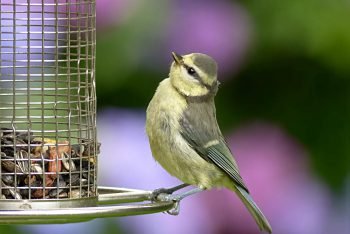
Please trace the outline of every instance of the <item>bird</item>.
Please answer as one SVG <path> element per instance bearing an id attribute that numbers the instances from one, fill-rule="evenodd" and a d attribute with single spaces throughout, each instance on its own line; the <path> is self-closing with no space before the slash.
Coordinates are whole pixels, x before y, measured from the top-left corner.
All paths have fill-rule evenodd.
<path id="1" fill-rule="evenodd" d="M 272 233 L 272 229 L 267 219 L 252 198 L 246 185 L 241 176 L 236 162 L 231 151 L 222 134 L 216 118 L 216 111 L 214 99 L 218 91 L 219 83 L 217 78 L 218 68 L 216 61 L 208 55 L 201 53 L 193 53 L 182 55 L 172 52 L 173 61 L 170 67 L 169 77 L 160 82 L 146 110 L 146 130 L 153 158 L 170 174 L 185 183 L 170 189 L 160 189 L 156 195 L 160 195 L 160 191 L 168 191 L 170 195 L 165 197 L 169 200 L 179 201 L 185 197 L 204 190 L 223 187 L 235 192 L 251 214 L 261 231 Z M 179 195 L 171 195 L 171 193 L 190 184 L 196 188 Z"/>

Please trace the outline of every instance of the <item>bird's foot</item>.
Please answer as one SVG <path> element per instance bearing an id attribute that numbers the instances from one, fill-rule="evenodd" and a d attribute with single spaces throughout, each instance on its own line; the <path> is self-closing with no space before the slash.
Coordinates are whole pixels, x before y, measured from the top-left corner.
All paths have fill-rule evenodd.
<path id="1" fill-rule="evenodd" d="M 166 188 L 161 188 L 153 190 L 151 196 L 151 200 L 156 201 L 154 200 L 158 200 L 157 199 L 160 194 L 169 194 L 173 193 Z"/>
<path id="2" fill-rule="evenodd" d="M 173 195 L 174 194 L 168 194 L 162 193 L 158 195 L 157 198 L 158 201 L 170 202 L 174 202 L 174 207 L 166 212 L 171 215 L 178 215 L 180 211 L 180 202 L 183 197 L 181 195 L 177 194 Z"/>
<path id="3" fill-rule="evenodd" d="M 174 207 L 166 213 L 173 215 L 178 215 L 180 210 L 180 201 L 186 197 L 204 190 L 203 188 L 195 188 L 186 192 L 177 194 L 171 194 L 175 191 L 185 186 L 185 184 L 169 189 L 158 189 L 153 191 L 152 196 L 154 201 L 169 202 L 174 202 Z"/>
<path id="4" fill-rule="evenodd" d="M 171 194 L 161 193 L 157 196 L 157 200 L 159 201 L 163 201 L 167 202 L 169 201 L 178 202 L 184 198 L 180 195 L 182 194 Z"/>

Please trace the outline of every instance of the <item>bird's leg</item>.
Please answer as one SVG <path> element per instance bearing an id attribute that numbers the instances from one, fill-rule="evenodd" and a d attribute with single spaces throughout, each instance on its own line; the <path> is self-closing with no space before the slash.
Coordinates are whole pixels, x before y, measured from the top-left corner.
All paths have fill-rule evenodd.
<path id="1" fill-rule="evenodd" d="M 153 200 L 157 199 L 158 195 L 162 193 L 169 194 L 171 194 L 176 191 L 186 187 L 190 185 L 185 183 L 183 184 L 181 184 L 177 186 L 169 188 L 161 188 L 157 189 L 152 192 L 151 199 Z"/>
<path id="2" fill-rule="evenodd" d="M 179 205 L 180 201 L 186 197 L 200 192 L 206 189 L 198 187 L 191 190 L 187 191 L 183 193 L 177 194 L 159 194 L 156 198 L 160 201 L 174 201 L 175 203 L 175 204 L 174 208 L 166 212 L 169 214 L 174 215 L 178 215 L 179 213 L 180 206 Z"/>
<path id="3" fill-rule="evenodd" d="M 204 191 L 204 189 L 199 187 L 197 187 L 195 188 L 190 190 L 179 194 L 160 194 L 160 196 L 158 196 L 158 200 L 165 201 L 173 201 L 178 202 L 187 197 L 194 194 Z"/>

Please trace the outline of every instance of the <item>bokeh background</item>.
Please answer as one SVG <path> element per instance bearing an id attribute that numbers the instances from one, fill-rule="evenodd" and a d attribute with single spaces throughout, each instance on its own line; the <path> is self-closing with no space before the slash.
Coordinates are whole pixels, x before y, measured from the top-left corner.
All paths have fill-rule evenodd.
<path id="1" fill-rule="evenodd" d="M 243 177 L 254 198 L 269 219 L 275 233 L 297 234 L 350 233 L 350 18 L 350 3 L 346 0 L 331 1 L 325 0 L 267 0 L 263 1 L 203 0 L 97 0 L 97 56 L 98 136 L 102 146 L 99 164 L 99 183 L 103 185 L 144 189 L 152 189 L 177 185 L 180 181 L 169 176 L 152 158 L 144 129 L 146 108 L 159 82 L 167 76 L 171 59 L 170 52 L 175 51 L 181 54 L 196 52 L 206 53 L 217 59 L 219 66 L 219 79 L 222 84 L 216 99 L 218 121 L 237 160 Z M 181 214 L 175 217 L 164 214 L 94 220 L 86 223 L 61 225 L 0 226 L 0 233 L 106 233 L 212 233 L 216 234 L 239 233 L 259 233 L 253 220 L 234 194 L 225 190 L 211 190 L 191 197 L 181 202 Z"/>

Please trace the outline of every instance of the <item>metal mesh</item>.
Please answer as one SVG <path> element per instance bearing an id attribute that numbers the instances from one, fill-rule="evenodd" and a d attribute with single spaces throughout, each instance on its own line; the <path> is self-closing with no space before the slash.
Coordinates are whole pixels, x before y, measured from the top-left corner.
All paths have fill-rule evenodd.
<path id="1" fill-rule="evenodd" d="M 95 55 L 95 0 L 0 0 L 0 156 L 0 205 L 13 200 L 27 200 L 32 201 L 56 199 L 65 200 L 96 198 L 97 194 L 96 174 L 97 164 L 98 145 L 96 139 Z M 77 206 L 83 206 L 81 200 Z"/>

